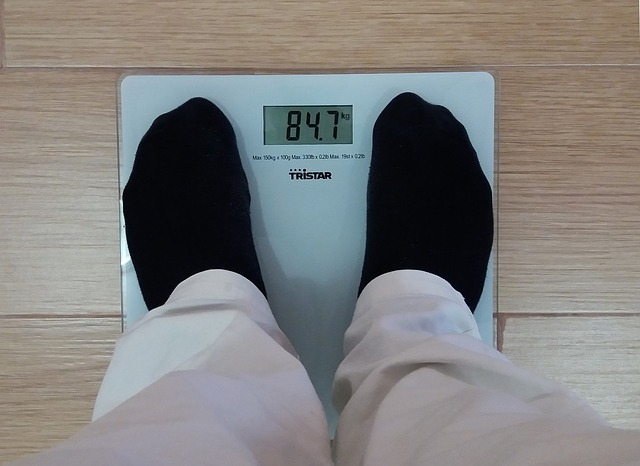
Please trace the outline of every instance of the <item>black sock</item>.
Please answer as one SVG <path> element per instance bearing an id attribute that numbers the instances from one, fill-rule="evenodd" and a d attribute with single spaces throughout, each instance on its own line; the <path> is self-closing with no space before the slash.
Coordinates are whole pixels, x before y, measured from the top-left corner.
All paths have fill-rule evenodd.
<path id="1" fill-rule="evenodd" d="M 194 98 L 172 111 L 158 117 L 143 138 L 138 147 L 132 173 L 123 193 L 123 206 L 128 246 L 144 299 L 149 309 L 162 305 L 180 282 L 199 272 L 210 269 L 224 269 L 236 272 L 249 279 L 264 293 L 264 286 L 253 241 L 250 220 L 250 197 L 246 177 L 240 161 L 233 128 L 221 110 L 206 99 Z"/>
<path id="2" fill-rule="evenodd" d="M 373 134 L 373 148 L 367 196 L 367 230 L 366 249 L 360 291 L 377 276 L 394 270 L 413 269 L 430 272 L 445 279 L 464 296 L 469 307 L 474 310 L 482 293 L 493 237 L 492 192 L 464 127 L 446 108 L 427 103 L 415 94 L 407 93 L 398 96 L 389 103 L 377 120 Z"/>

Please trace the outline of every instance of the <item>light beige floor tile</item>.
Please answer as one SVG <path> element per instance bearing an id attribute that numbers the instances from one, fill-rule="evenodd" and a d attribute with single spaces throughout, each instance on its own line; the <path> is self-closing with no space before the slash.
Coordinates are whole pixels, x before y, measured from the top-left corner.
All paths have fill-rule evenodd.
<path id="1" fill-rule="evenodd" d="M 90 420 L 94 401 L 111 354 L 116 336 L 120 333 L 120 318 L 43 319 L 0 318 L 0 463 L 45 448 L 76 432 Z"/>
<path id="2" fill-rule="evenodd" d="M 58 314 L 85 313 L 120 313 L 118 205 L 118 175 L 115 89 L 117 74 L 110 72 L 5 71 L 0 74 L 0 189 L 0 314 L 54 313 Z"/>
<path id="3" fill-rule="evenodd" d="M 514 2 L 510 0 L 474 1 L 340 1 L 307 2 L 243 0 L 186 0 L 175 2 L 72 0 L 4 0 L 8 66 L 60 66 L 201 67 L 218 69 L 257 68 L 301 69 L 306 67 L 329 68 L 423 66 L 491 64 L 638 63 L 638 3 L 631 0 L 615 2 Z"/>
<path id="4" fill-rule="evenodd" d="M 637 337 L 640 332 L 640 315 L 595 317 L 579 316 L 573 317 L 513 317 L 507 319 L 504 329 L 502 350 L 514 363 L 535 371 L 569 386 L 589 402 L 602 414 L 616 426 L 636 429 L 640 428 L 640 342 Z"/>
<path id="5" fill-rule="evenodd" d="M 640 153 L 640 67 L 614 68 L 569 68 L 556 69 L 517 69 L 501 71 L 499 201 L 499 311 L 504 312 L 640 312 Z"/>

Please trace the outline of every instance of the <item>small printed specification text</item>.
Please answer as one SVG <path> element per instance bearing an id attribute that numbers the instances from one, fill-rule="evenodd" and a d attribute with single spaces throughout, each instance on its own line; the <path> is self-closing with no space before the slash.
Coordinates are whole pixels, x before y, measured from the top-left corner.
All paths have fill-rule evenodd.
<path id="1" fill-rule="evenodd" d="M 280 161 L 284 162 L 297 161 L 320 160 L 351 160 L 366 159 L 365 154 L 361 153 L 343 153 L 339 154 L 331 153 L 322 153 L 320 154 L 288 154 L 270 155 L 272 154 L 264 155 L 255 155 L 251 158 L 255 161 L 264 161 L 273 162 Z"/>

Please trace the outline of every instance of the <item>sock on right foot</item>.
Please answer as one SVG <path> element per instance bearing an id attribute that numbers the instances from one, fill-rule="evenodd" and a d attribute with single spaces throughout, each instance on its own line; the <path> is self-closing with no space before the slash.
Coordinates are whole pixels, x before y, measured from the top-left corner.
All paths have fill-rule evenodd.
<path id="1" fill-rule="evenodd" d="M 373 135 L 373 148 L 367 195 L 367 223 L 366 250 L 360 287 L 360 291 L 372 280 L 378 276 L 394 270 L 411 269 L 426 271 L 444 278 L 464 296 L 469 307 L 474 310 L 481 296 L 493 240 L 493 217 L 491 188 L 480 166 L 477 156 L 464 127 L 446 108 L 428 103 L 415 94 L 405 93 L 393 99 L 382 112 L 375 124 Z"/>

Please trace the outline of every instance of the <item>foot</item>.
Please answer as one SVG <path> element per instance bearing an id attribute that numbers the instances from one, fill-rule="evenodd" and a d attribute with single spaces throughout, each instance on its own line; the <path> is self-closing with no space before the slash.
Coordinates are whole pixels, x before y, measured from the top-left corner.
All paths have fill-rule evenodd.
<path id="1" fill-rule="evenodd" d="M 247 181 L 240 159 L 232 126 L 220 109 L 206 99 L 194 98 L 177 108 L 157 118 L 143 138 L 138 148 L 132 172 L 123 194 L 123 207 L 128 246 L 144 299 L 149 309 L 162 305 L 180 282 L 199 272 L 210 269 L 226 269 L 240 274 L 252 281 L 261 291 L 265 292 L 253 240 L 250 221 L 250 197 Z"/>
<path id="2" fill-rule="evenodd" d="M 372 160 L 369 174 L 366 249 L 360 291 L 374 278 L 387 272 L 403 269 L 421 270 L 435 274 L 445 279 L 464 296 L 469 307 L 474 310 L 481 296 L 493 239 L 492 192 L 464 127 L 446 108 L 428 103 L 415 94 L 405 93 L 392 100 L 380 115 L 374 127 Z"/>

